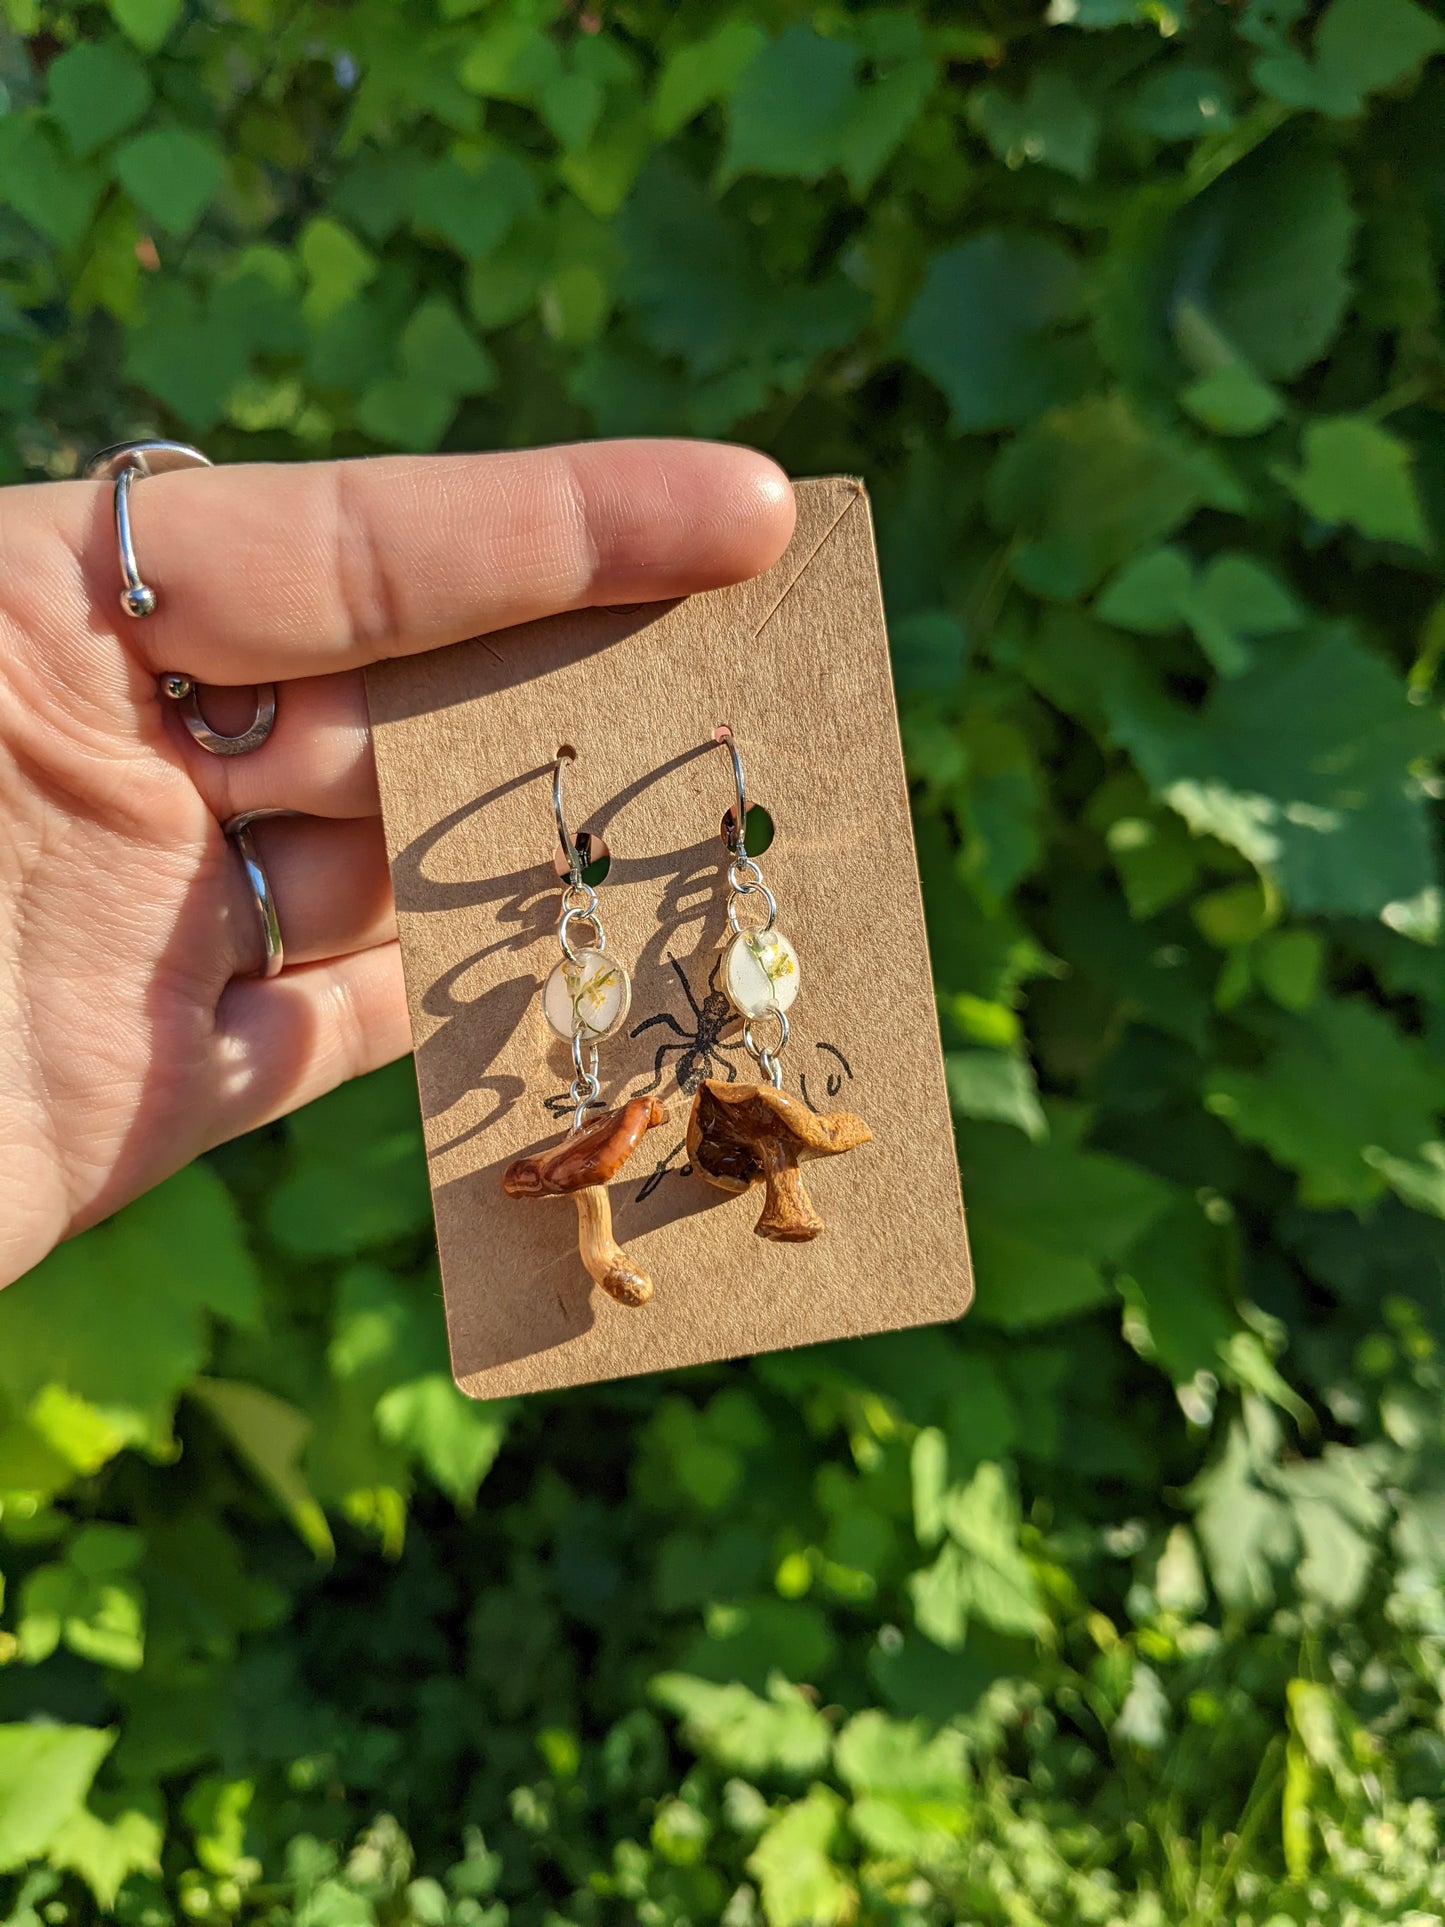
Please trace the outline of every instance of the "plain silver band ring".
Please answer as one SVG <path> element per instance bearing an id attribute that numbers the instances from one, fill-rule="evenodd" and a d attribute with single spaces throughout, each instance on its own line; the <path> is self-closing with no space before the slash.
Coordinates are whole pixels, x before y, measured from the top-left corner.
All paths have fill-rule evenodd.
<path id="1" fill-rule="evenodd" d="M 295 816 L 297 812 L 282 808 L 257 808 L 234 815 L 222 824 L 223 831 L 237 852 L 254 899 L 263 940 L 263 962 L 255 975 L 268 980 L 279 974 L 284 967 L 284 947 L 274 896 L 250 833 L 251 825 L 259 820 Z"/>
<path id="2" fill-rule="evenodd" d="M 131 617 L 140 620 L 154 613 L 158 600 L 155 590 L 143 581 L 136 558 L 130 515 L 130 494 L 136 479 L 185 467 L 208 467 L 212 465 L 202 451 L 184 443 L 156 440 L 140 440 L 111 446 L 94 456 L 85 471 L 91 479 L 111 479 L 114 484 L 114 513 L 119 561 L 124 584 L 120 597 L 121 608 Z M 187 730 L 198 745 L 210 754 L 227 756 L 251 753 L 266 741 L 274 728 L 277 704 L 274 683 L 256 685 L 256 709 L 251 723 L 237 735 L 225 735 L 211 728 L 202 712 L 194 678 L 170 671 L 159 679 L 163 694 L 176 703 Z"/>

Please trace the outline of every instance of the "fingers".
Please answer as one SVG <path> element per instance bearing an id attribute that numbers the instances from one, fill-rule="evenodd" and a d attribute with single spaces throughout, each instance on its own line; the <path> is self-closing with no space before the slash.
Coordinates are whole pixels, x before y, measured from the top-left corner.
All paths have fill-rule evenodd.
<path id="1" fill-rule="evenodd" d="M 264 745 L 239 756 L 216 756 L 195 745 L 178 714 L 169 719 L 189 774 L 210 809 L 222 821 L 243 811 L 265 807 L 284 808 L 319 817 L 376 816 L 379 804 L 364 685 L 360 671 L 331 676 L 299 678 L 278 691 L 275 726 Z M 201 708 L 209 724 L 227 734 L 246 727 L 254 712 L 254 693 L 250 688 L 202 688 Z"/>
<path id="2" fill-rule="evenodd" d="M 381 821 L 375 816 L 340 822 L 302 817 L 256 822 L 249 833 L 269 883 L 277 914 L 287 966 L 332 958 L 392 941 L 395 934 L 395 916 Z M 233 948 L 232 971 L 239 976 L 257 972 L 264 954 L 259 915 L 239 859 L 233 865 L 230 886 L 235 903 L 226 925 Z"/>
<path id="3" fill-rule="evenodd" d="M 215 1144 L 265 1123 L 320 1096 L 341 1083 L 396 1058 L 411 1048 L 399 947 L 393 942 L 329 961 L 289 968 L 272 981 L 236 982 L 225 991 L 218 1013 L 217 1070 L 211 1139 Z"/>
<path id="4" fill-rule="evenodd" d="M 591 604 L 666 599 L 739 581 L 772 565 L 792 535 L 793 503 L 788 481 L 773 463 L 746 448 L 683 441 L 632 441 L 503 453 L 177 471 L 145 479 L 131 490 L 130 509 L 141 574 L 160 597 L 155 615 L 134 623 L 121 614 L 110 483 L 65 483 L 8 491 L 0 546 L 9 563 L 10 592 L 54 664 L 98 628 L 123 638 L 151 671 L 178 669 L 215 683 L 246 683 L 333 672 Z M 68 559 L 60 571 L 43 565 L 59 551 Z"/>

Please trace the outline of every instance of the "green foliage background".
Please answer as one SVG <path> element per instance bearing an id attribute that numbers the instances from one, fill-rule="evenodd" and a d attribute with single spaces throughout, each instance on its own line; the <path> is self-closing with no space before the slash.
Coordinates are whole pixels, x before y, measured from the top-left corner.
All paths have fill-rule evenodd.
<path id="1" fill-rule="evenodd" d="M 965 1326 L 509 1405 L 467 1406 L 448 1380 L 411 1078 L 405 1064 L 195 1168 L 50 1260 L 0 1300 L 0 1881 L 13 1922 L 222 1920 L 765 1927 L 1438 1921 L 1445 1913 L 1445 1407 L 1445 1044 L 1434 829 L 1445 540 L 1445 23 L 1438 0 L 1064 0 L 886 8 L 471 0 L 4 0 L 0 338 L 7 477 L 73 474 L 88 449 L 128 431 L 177 432 L 229 462 L 670 430 L 751 439 L 799 473 L 859 472 L 875 495 L 981 1300 Z"/>

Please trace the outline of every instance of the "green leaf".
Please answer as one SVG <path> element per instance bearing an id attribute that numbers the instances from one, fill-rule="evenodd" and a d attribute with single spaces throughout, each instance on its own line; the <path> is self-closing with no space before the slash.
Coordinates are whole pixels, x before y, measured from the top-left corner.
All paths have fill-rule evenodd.
<path id="1" fill-rule="evenodd" d="M 49 1656 L 59 1644 L 97 1664 L 134 1672 L 144 1660 L 144 1596 L 129 1574 L 142 1555 L 143 1543 L 139 1534 L 105 1524 L 93 1524 L 81 1529 L 68 1546 L 66 1562 L 38 1567 L 27 1576 L 21 1590 L 18 1634 L 23 1657 L 33 1664 Z"/>
<path id="2" fill-rule="evenodd" d="M 1277 393 L 1241 361 L 1231 361 L 1186 386 L 1179 395 L 1180 405 L 1195 421 L 1216 433 L 1233 437 L 1250 437 L 1261 433 L 1281 419 L 1285 408 Z"/>
<path id="3" fill-rule="evenodd" d="M 1183 60 L 1167 60 L 1151 68 L 1121 118 L 1126 125 L 1170 142 L 1191 140 L 1205 134 L 1216 134 L 1229 130 L 1237 115 L 1237 92 L 1230 78 L 1220 69 Z"/>
<path id="4" fill-rule="evenodd" d="M 943 1507 L 946 1527 L 953 1542 L 963 1550 L 966 1579 L 966 1613 L 1001 1633 L 1033 1636 L 1045 1625 L 1042 1601 L 1034 1571 L 1019 1547 L 1019 1510 L 1001 1467 L 987 1461 L 978 1467 L 968 1485 L 946 1495 Z"/>
<path id="5" fill-rule="evenodd" d="M 459 397 L 489 392 L 497 382 L 497 368 L 489 353 L 463 323 L 455 308 L 441 297 L 432 297 L 416 307 L 402 332 L 398 345 L 400 365 L 405 375 Z"/>
<path id="6" fill-rule="evenodd" d="M 116 178 L 140 209 L 173 235 L 187 235 L 216 195 L 225 178 L 225 159 L 210 143 L 182 128 L 151 129 L 133 138 L 118 150 L 111 165 Z"/>
<path id="7" fill-rule="evenodd" d="M 1171 1527 L 1155 1571 L 1153 1589 L 1161 1609 L 1196 1619 L 1205 1609 L 1207 1602 L 1204 1575 L 1194 1537 L 1187 1526 L 1177 1524 Z"/>
<path id="8" fill-rule="evenodd" d="M 769 1825 L 745 1864 L 760 1887 L 764 1917 L 769 1927 L 841 1927 L 853 1918 L 858 1898 L 852 1884 L 833 1864 L 832 1854 L 841 1846 L 842 1799 L 830 1788 L 820 1785 L 813 1787 L 804 1800 L 787 1805 Z"/>
<path id="9" fill-rule="evenodd" d="M 288 1515 L 302 1539 L 320 1557 L 331 1557 L 334 1547 L 330 1528 L 300 1469 L 300 1460 L 314 1427 L 310 1417 L 259 1386 L 198 1376 L 192 1382 L 189 1392 L 211 1416 L 251 1470 Z"/>
<path id="10" fill-rule="evenodd" d="M 1097 288 L 1099 341 L 1107 360 L 1135 386 L 1171 397 L 1189 377 L 1211 377 L 1243 365 L 1258 379 L 1294 378 L 1323 357 L 1336 335 L 1352 296 L 1351 270 L 1358 224 L 1347 175 L 1331 145 L 1305 134 L 1277 137 L 1226 170 L 1200 193 L 1187 184 L 1146 188 L 1136 196 L 1117 225 Z M 1268 411 L 1245 384 L 1245 422 Z"/>
<path id="11" fill-rule="evenodd" d="M 1149 1752 L 1159 1751 L 1170 1739 L 1170 1702 L 1155 1672 L 1143 1662 L 1135 1660 L 1129 1691 L 1111 1730 L 1111 1737 Z"/>
<path id="12" fill-rule="evenodd" d="M 15 1869 L 43 1852 L 83 1806 L 96 1771 L 113 1744 L 113 1733 L 84 1727 L 35 1723 L 0 1725 L 0 1872 Z"/>
<path id="13" fill-rule="evenodd" d="M 769 1684 L 766 1698 L 761 1698 L 740 1684 L 718 1685 L 679 1673 L 663 1673 L 650 1682 L 651 1697 L 680 1717 L 688 1742 L 725 1769 L 750 1774 L 776 1771 L 791 1775 L 805 1775 L 819 1770 L 828 1758 L 833 1737 L 827 1723 L 803 1695 L 777 1675 Z"/>
<path id="14" fill-rule="evenodd" d="M 1435 1140 L 1421 1144 L 1415 1158 L 1392 1156 L 1377 1147 L 1367 1147 L 1363 1154 L 1371 1169 L 1376 1170 L 1398 1197 L 1415 1210 L 1445 1218 L 1445 1143 Z"/>
<path id="15" fill-rule="evenodd" d="M 667 58 L 658 77 L 652 103 L 653 126 L 659 137 L 669 140 L 706 107 L 729 96 L 743 72 L 768 42 L 764 32 L 750 20 L 734 18 L 725 21 L 703 39 L 677 48 Z"/>
<path id="16" fill-rule="evenodd" d="M 1047 1123 L 1039 1102 L 1033 1070 L 1025 1056 L 990 1050 L 948 1052 L 944 1060 L 950 1103 L 956 1115 L 1011 1124 L 1036 1142 L 1047 1136 Z"/>
<path id="17" fill-rule="evenodd" d="M 1096 614 L 1118 626 L 1140 633 L 1165 634 L 1186 622 L 1220 674 L 1236 675 L 1252 660 L 1248 638 L 1279 633 L 1301 626 L 1307 613 L 1273 572 L 1246 554 L 1228 552 L 1215 557 L 1196 577 L 1186 554 L 1173 547 L 1151 551 L 1131 562 L 1105 586 L 1095 605 Z"/>
<path id="18" fill-rule="evenodd" d="M 1368 1451 L 1328 1444 L 1319 1459 L 1302 1461 L 1280 1469 L 1272 1482 L 1291 1507 L 1304 1552 L 1297 1574 L 1300 1591 L 1331 1614 L 1351 1615 L 1359 1606 L 1379 1549 L 1378 1538 L 1391 1509 L 1379 1491 L 1380 1467 Z"/>
<path id="19" fill-rule="evenodd" d="M 144 68 L 115 40 L 84 42 L 64 52 L 50 64 L 45 77 L 50 109 L 65 131 L 73 152 L 84 159 L 139 120 L 152 100 L 152 88 Z"/>
<path id="20" fill-rule="evenodd" d="M 309 286 L 302 305 L 305 318 L 313 328 L 333 317 L 377 275 L 377 261 L 342 224 L 326 216 L 317 216 L 308 222 L 299 237 L 298 250 Z"/>
<path id="21" fill-rule="evenodd" d="M 217 421 L 249 370 L 250 354 L 247 333 L 236 314 L 223 311 L 218 293 L 205 305 L 177 281 L 147 289 L 143 316 L 129 339 L 125 373 L 171 409 L 197 433 L 203 433 Z"/>
<path id="22" fill-rule="evenodd" d="M 106 0 L 111 14 L 128 38 L 145 52 L 152 53 L 160 48 L 183 11 L 184 0 Z"/>
<path id="23" fill-rule="evenodd" d="M 1090 102 L 1071 73 L 1064 69 L 1040 69 L 1033 72 L 1022 99 L 1017 101 L 998 87 L 984 86 L 968 97 L 967 117 L 998 158 L 1012 169 L 1032 163 L 1053 167 L 1081 181 L 1091 179 L 1103 122 L 1097 108 Z"/>
<path id="24" fill-rule="evenodd" d="M 604 116 L 588 145 L 565 155 L 558 165 L 558 176 L 579 202 L 601 221 L 610 221 L 622 206 L 653 149 L 652 123 L 640 105 Z"/>
<path id="25" fill-rule="evenodd" d="M 430 1225 L 431 1212 L 413 1071 L 403 1064 L 319 1101 L 293 1117 L 289 1125 L 292 1149 L 290 1169 L 269 1194 L 267 1215 L 271 1232 L 287 1250 L 307 1255 L 348 1254 L 412 1233 Z"/>
<path id="26" fill-rule="evenodd" d="M 1055 339 L 1054 328 L 1075 313 L 1081 283 L 1074 258 L 1055 242 L 1026 233 L 994 230 L 977 234 L 934 257 L 922 287 L 904 322 L 899 340 L 906 354 L 945 391 L 955 428 L 972 432 L 1021 424 L 1077 393 L 1088 364 L 1083 343 Z"/>
<path id="27" fill-rule="evenodd" d="M 1094 605 L 1096 613 L 1106 621 L 1137 633 L 1162 634 L 1177 629 L 1182 622 L 1181 606 L 1192 585 L 1193 573 L 1188 557 L 1178 548 L 1166 547 L 1147 552 L 1131 560 L 1104 587 Z"/>
<path id="28" fill-rule="evenodd" d="M 1295 1012 L 1307 1009 L 1319 993 L 1324 977 L 1326 961 L 1325 948 L 1321 938 L 1312 931 L 1296 929 L 1276 932 L 1262 939 L 1251 958 L 1251 968 L 1261 987 L 1283 1008 Z"/>
<path id="29" fill-rule="evenodd" d="M 1195 1524 L 1214 1587 L 1226 1607 L 1241 1611 L 1265 1609 L 1272 1603 L 1280 1574 L 1297 1562 L 1301 1545 L 1290 1506 L 1258 1482 L 1256 1457 L 1242 1422 L 1231 1423 L 1223 1456 L 1195 1481 L 1188 1495 L 1197 1508 Z"/>
<path id="30" fill-rule="evenodd" d="M 1199 832 L 1220 837 L 1277 881 L 1295 910 L 1373 916 L 1415 897 L 1435 881 L 1434 860 L 1422 807 L 1407 774 L 1411 758 L 1437 753 L 1445 736 L 1440 720 L 1411 705 L 1395 674 L 1338 626 L 1278 639 L 1249 671 L 1217 686 L 1200 712 L 1187 711 L 1135 681 L 1111 682 L 1105 696 L 1112 732 L 1125 745 L 1153 790 Z M 1281 715 L 1291 718 L 1288 733 L 1277 726 Z"/>
<path id="31" fill-rule="evenodd" d="M 0 200 L 23 216 L 39 232 L 62 247 L 74 246 L 87 231 L 104 185 L 99 171 L 71 157 L 54 129 L 38 115 L 12 111 L 0 116 Z"/>
<path id="32" fill-rule="evenodd" d="M 1201 506 L 1239 509 L 1244 505 L 1236 485 L 1208 454 L 1142 420 L 1122 397 L 1092 399 L 1056 411 L 1016 438 L 1003 452 L 990 475 L 987 498 L 993 524 L 1017 540 L 1010 564 L 1017 580 L 1037 594 L 1065 599 L 1086 593 L 1110 570 L 1140 549 L 1167 536 Z"/>
<path id="33" fill-rule="evenodd" d="M 540 27 L 519 14 L 498 17 L 473 39 L 458 71 L 463 84 L 473 92 L 491 97 L 524 102 L 534 98 L 560 71 L 561 59 L 556 42 Z"/>
<path id="34" fill-rule="evenodd" d="M 1211 1224 L 1195 1198 L 1182 1198 L 1134 1245 L 1118 1283 L 1133 1325 L 1125 1331 L 1137 1351 L 1156 1362 L 1175 1385 L 1184 1385 L 1202 1373 L 1219 1373 L 1221 1349 L 1238 1328 L 1238 1316 L 1230 1301 L 1231 1244 L 1219 1227 Z"/>
<path id="35" fill-rule="evenodd" d="M 932 1799 L 966 1799 L 969 1789 L 963 1735 L 953 1730 L 929 1735 L 922 1722 L 899 1722 L 872 1708 L 853 1717 L 838 1735 L 833 1760 L 838 1775 L 855 1794 L 903 1794 Z"/>
<path id="36" fill-rule="evenodd" d="M 457 397 L 446 384 L 412 376 L 384 378 L 370 385 L 358 398 L 355 411 L 358 425 L 373 438 L 394 448 L 422 452 L 436 449 L 456 413 Z"/>
<path id="37" fill-rule="evenodd" d="M 1282 41 L 1278 51 L 1264 53 L 1252 64 L 1251 77 L 1262 90 L 1291 107 L 1311 108 L 1339 118 L 1361 113 L 1368 95 L 1391 88 L 1415 76 L 1426 61 L 1445 46 L 1445 26 L 1412 0 L 1332 0 L 1314 29 L 1312 61 Z"/>
<path id="38" fill-rule="evenodd" d="M 945 1530 L 943 1499 L 947 1489 L 948 1467 L 948 1442 L 944 1433 L 935 1426 L 919 1430 L 910 1452 L 910 1476 L 914 1530 L 919 1543 L 924 1546 L 937 1545 Z"/>
<path id="39" fill-rule="evenodd" d="M 890 626 L 890 651 L 898 693 L 947 693 L 957 688 L 969 649 L 969 639 L 956 618 L 942 611 L 926 611 L 901 619 Z"/>
<path id="40" fill-rule="evenodd" d="M 816 180 L 842 159 L 857 89 L 860 52 L 850 40 L 824 38 L 808 26 L 795 24 L 760 51 L 741 74 L 729 101 L 729 130 L 724 166 L 729 177 L 751 171 Z"/>
<path id="41" fill-rule="evenodd" d="M 815 357 L 849 337 L 867 305 L 861 292 L 835 275 L 814 283 L 802 276 L 780 288 L 763 275 L 750 242 L 689 174 L 668 160 L 657 160 L 644 170 L 618 222 L 625 255 L 622 295 L 637 318 L 643 341 L 656 355 L 680 356 L 693 378 L 743 376 L 750 385 L 741 412 L 759 405 L 771 387 L 800 380 Z M 647 364 L 647 383 L 656 383 L 656 368 Z"/>
<path id="42" fill-rule="evenodd" d="M 549 130 L 564 149 L 575 150 L 585 147 L 592 137 L 603 109 L 605 95 L 602 86 L 590 76 L 574 72 L 557 74 L 544 83 L 538 94 L 539 113 Z"/>
<path id="43" fill-rule="evenodd" d="M 1418 1050 L 1379 1010 L 1355 1000 L 1325 999 L 1294 1019 L 1281 1021 L 1277 1042 L 1257 1072 L 1218 1068 L 1205 1083 L 1205 1102 L 1244 1140 L 1264 1146 L 1278 1162 L 1299 1173 L 1301 1200 L 1321 1208 L 1367 1205 L 1381 1194 L 1385 1182 L 1366 1156 L 1367 1151 L 1409 1159 L 1438 1134 L 1437 1113 L 1445 1102 L 1445 1086 Z"/>
<path id="44" fill-rule="evenodd" d="M 0 1296 L 0 1390 L 22 1411 L 54 1384 L 94 1408 L 112 1425 L 111 1445 L 165 1439 L 174 1396 L 207 1358 L 211 1314 L 242 1326 L 254 1323 L 258 1307 L 258 1278 L 234 1205 L 220 1180 L 203 1165 L 193 1165 L 82 1238 L 61 1246 L 23 1280 Z"/>
<path id="45" fill-rule="evenodd" d="M 1063 1136 L 1032 1145 L 1019 1133 L 997 1125 L 972 1125 L 962 1132 L 960 1155 L 971 1209 L 970 1232 L 976 1271 L 983 1286 L 975 1315 L 1012 1330 L 1050 1322 L 1107 1301 L 1111 1294 L 1104 1271 L 1119 1261 L 1171 1202 L 1170 1189 L 1137 1167 L 1101 1154 L 1077 1151 Z"/>
<path id="46" fill-rule="evenodd" d="M 731 88 L 723 173 L 726 180 L 749 172 L 817 181 L 833 167 L 841 167 L 856 194 L 863 194 L 905 134 L 931 88 L 935 71 L 915 32 L 913 52 L 870 83 L 860 80 L 863 51 L 855 41 L 824 37 L 806 25 L 793 24 L 750 59 Z"/>
<path id="47" fill-rule="evenodd" d="M 470 1512 L 480 1486 L 505 1440 L 513 1406 L 509 1401 L 474 1402 L 464 1397 L 447 1374 L 436 1372 L 394 1387 L 382 1396 L 375 1411 L 381 1437 L 412 1452 L 423 1464 L 437 1485 L 452 1498 L 459 1509 Z"/>
<path id="48" fill-rule="evenodd" d="M 440 238 L 465 260 L 475 260 L 498 246 L 519 218 L 531 211 L 536 197 L 532 174 L 516 154 L 506 150 L 488 150 L 479 156 L 469 156 L 466 163 L 454 155 L 417 170 L 411 181 L 411 223 L 419 234 Z"/>
<path id="49" fill-rule="evenodd" d="M 160 1880 L 162 1872 L 160 1857 L 164 1834 L 157 1800 L 154 1808 L 113 1799 L 95 1802 L 99 1811 L 78 1807 L 51 1837 L 45 1851 L 50 1865 L 74 1872 L 87 1883 L 101 1909 L 109 1914 L 126 1880 L 135 1872 Z"/>
<path id="50" fill-rule="evenodd" d="M 1308 423 L 1302 438 L 1302 466 L 1297 472 L 1281 471 L 1281 478 L 1308 512 L 1326 525 L 1349 525 L 1371 539 L 1403 543 L 1423 550 L 1431 546 L 1407 446 L 1365 416 L 1345 416 Z"/>

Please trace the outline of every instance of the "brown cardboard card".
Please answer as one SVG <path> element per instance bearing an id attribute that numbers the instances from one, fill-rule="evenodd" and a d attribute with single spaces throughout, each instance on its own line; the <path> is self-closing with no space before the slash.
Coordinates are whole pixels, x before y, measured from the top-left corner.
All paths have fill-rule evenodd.
<path id="1" fill-rule="evenodd" d="M 971 1282 L 868 505 L 857 482 L 831 479 L 800 484 L 794 543 L 772 571 L 744 585 L 670 604 L 577 612 L 374 668 L 368 682 L 426 1135 L 453 1369 L 469 1395 L 500 1396 L 951 1319 L 968 1308 Z M 815 1242 L 779 1245 L 753 1235 L 762 1192 L 728 1196 L 685 1168 L 689 1093 L 700 1076 L 758 1080 L 716 984 L 728 902 L 720 822 L 734 795 L 730 759 L 712 740 L 721 722 L 733 727 L 752 801 L 772 814 L 776 839 L 758 861 L 801 964 L 784 1085 L 817 1110 L 853 1110 L 872 1127 L 870 1144 L 805 1166 L 807 1187 L 828 1228 Z M 506 1165 L 561 1135 L 571 1052 L 543 1025 L 538 990 L 558 958 L 551 761 L 564 742 L 578 751 L 565 776 L 569 828 L 603 833 L 613 860 L 598 895 L 610 952 L 633 971 L 632 1011 L 599 1052 L 603 1097 L 610 1105 L 653 1089 L 669 1109 L 611 1186 L 616 1238 L 656 1282 L 651 1302 L 629 1310 L 594 1288 L 577 1255 L 577 1215 L 569 1198 L 509 1199 L 500 1186 Z"/>

